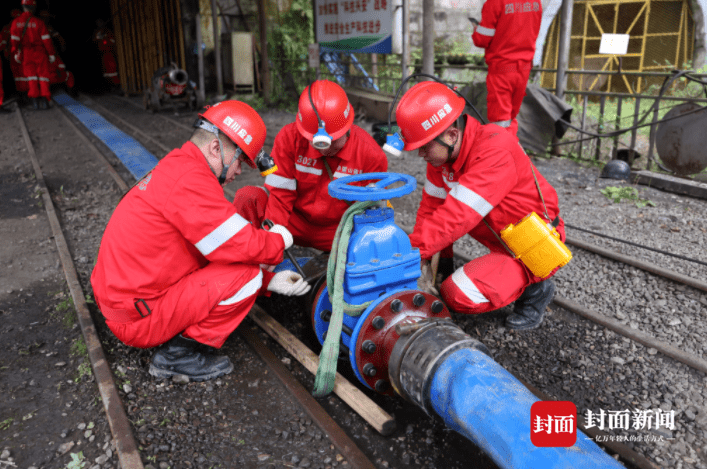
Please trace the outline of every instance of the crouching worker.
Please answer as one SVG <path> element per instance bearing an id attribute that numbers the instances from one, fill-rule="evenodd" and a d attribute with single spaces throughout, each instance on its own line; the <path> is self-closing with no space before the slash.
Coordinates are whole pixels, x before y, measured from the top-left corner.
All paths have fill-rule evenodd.
<path id="1" fill-rule="evenodd" d="M 452 258 L 452 244 L 466 233 L 489 249 L 490 253 L 473 260 L 457 270 L 442 283 L 440 291 L 443 300 L 456 312 L 470 314 L 483 313 L 501 308 L 515 301 L 514 312 L 505 319 L 507 327 L 519 330 L 534 329 L 541 324 L 547 307 L 554 295 L 553 270 L 543 278 L 537 277 L 518 259 L 513 255 L 499 236 L 500 231 L 510 224 L 516 224 L 533 211 L 547 223 L 554 222 L 563 242 L 565 237 L 563 221 L 559 217 L 558 198 L 555 190 L 534 167 L 514 136 L 495 124 L 483 125 L 464 113 L 465 100 L 442 83 L 423 82 L 410 89 L 402 98 L 395 116 L 408 152 L 418 149 L 418 155 L 427 162 L 427 177 L 411 240 L 413 246 L 420 248 L 423 276 L 429 275 L 429 260 L 439 251 L 443 257 Z M 428 278 L 427 285 L 433 284 Z"/>
<path id="2" fill-rule="evenodd" d="M 246 316 L 258 296 L 274 292 L 286 295 L 302 295 L 311 288 L 297 273 L 286 271 L 275 274 L 261 268 L 260 264 L 273 265 L 282 261 L 284 249 L 292 245 L 292 236 L 284 227 L 277 225 L 266 231 L 247 222 L 224 196 L 222 186 L 234 180 L 241 172 L 242 162 L 254 168 L 256 161 L 265 155 L 262 151 L 266 130 L 263 120 L 251 107 L 239 101 L 224 101 L 206 110 L 195 123 L 196 129 L 189 141 L 163 158 L 155 168 L 125 195 L 116 208 L 106 228 L 91 279 L 96 301 L 111 331 L 128 346 L 149 348 L 164 344 L 153 356 L 149 372 L 155 377 L 164 378 L 179 374 L 197 381 L 210 379 L 232 372 L 233 366 L 228 357 L 216 355 L 201 344 L 218 349 Z"/>
<path id="3" fill-rule="evenodd" d="M 283 127 L 274 140 L 272 155 L 278 169 L 266 177 L 264 187 L 247 186 L 239 190 L 234 201 L 240 214 L 250 221 L 259 225 L 265 218 L 284 226 L 293 234 L 295 244 L 328 252 L 331 248 L 338 224 L 349 205 L 344 201 L 330 197 L 327 184 L 336 179 L 354 174 L 387 171 L 387 157 L 380 147 L 368 133 L 353 123 L 354 111 L 343 88 L 327 79 L 313 82 L 300 96 L 296 121 Z"/>

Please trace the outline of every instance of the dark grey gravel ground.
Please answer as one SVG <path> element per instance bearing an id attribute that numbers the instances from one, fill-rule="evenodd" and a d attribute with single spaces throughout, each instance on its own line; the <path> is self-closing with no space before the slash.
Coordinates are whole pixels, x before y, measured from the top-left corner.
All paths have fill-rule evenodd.
<path id="1" fill-rule="evenodd" d="M 93 313 L 145 463 L 155 468 L 204 467 L 344 467 L 349 465 L 236 333 L 223 347 L 236 365 L 235 372 L 214 382 L 182 384 L 156 381 L 146 373 L 151 352 L 125 347 L 101 327 L 100 315 Z M 478 316 L 454 316 L 465 331 L 488 345 L 499 363 L 554 398 L 573 401 L 582 415 L 588 410 L 660 409 L 675 412 L 675 430 L 613 430 L 614 435 L 661 436 L 664 441 L 627 443 L 662 468 L 707 468 L 707 378 L 697 371 L 554 306 L 541 329 L 520 333 L 504 329 L 505 310 Z M 0 422 L 13 417 L 9 429 L 0 428 L 0 460 L 13 461 L 20 467 L 64 468 L 82 448 L 89 469 L 117 467 L 117 459 L 91 377 L 74 375 L 81 358 L 70 356 L 70 345 L 80 331 L 58 327 L 59 319 L 44 326 L 55 337 L 39 348 L 28 348 L 35 336 L 27 323 L 21 331 L 0 329 L 6 345 L 0 353 L 0 390 L 22 396 L 31 379 L 7 381 L 9 370 L 23 373 L 12 361 L 25 349 L 38 359 L 61 360 L 74 369 L 56 383 L 45 384 L 67 408 L 56 414 L 48 412 L 54 401 L 34 418 L 44 418 L 45 425 L 31 428 L 21 420 L 33 403 L 24 400 L 25 409 L 0 408 Z M 704 358 L 707 294 L 573 248 L 574 259 L 555 276 L 559 294 Z M 538 168 L 558 190 L 565 222 L 707 261 L 704 245 L 707 228 L 705 202 L 638 187 L 640 195 L 658 206 L 639 208 L 627 201 L 613 205 L 598 191 L 607 186 L 621 186 L 617 181 L 597 179 L 599 168 L 557 158 L 535 160 Z M 109 177 L 63 123 L 58 108 L 46 113 L 28 113 L 27 118 L 50 188 L 62 195 L 55 198 L 85 292 L 90 295 L 88 280 L 103 229 L 120 195 Z M 377 467 L 422 467 L 439 468 L 494 467 L 462 438 L 402 400 L 373 397 L 396 418 L 398 429 L 392 436 L 382 438 L 334 396 L 321 402 Z M 32 212 L 6 216 L 18 232 L 45 232 L 34 242 L 42 251 L 24 249 L 18 237 L 15 251 L 3 258 L 8 289 L 0 289 L 0 310 L 20 321 L 29 288 L 37 297 L 63 284 L 46 227 L 28 227 L 27 216 L 45 217 L 35 206 Z M 188 133 L 108 96 L 96 99 L 122 117 L 174 148 L 188 138 Z M 397 222 L 411 227 L 424 180 L 424 162 L 411 153 L 402 159 L 390 159 L 390 170 L 412 174 L 421 182 L 415 194 L 394 201 Z M 260 302 L 281 322 L 312 346 L 309 319 L 296 300 L 274 298 Z M 702 266 L 610 243 L 567 229 L 570 234 L 705 280 L 707 272 Z M 0 147 L 4 173 L 12 176 L 15 185 L 26 185 L 24 201 L 33 202 L 30 165 L 21 155 L 21 144 Z M 302 383 L 311 390 L 313 377 L 261 332 L 261 337 Z M 271 141 L 277 130 L 294 116 L 275 111 L 264 115 Z M 22 255 L 43 263 L 27 283 L 20 282 Z M 455 248 L 472 256 L 483 254 L 483 247 L 465 238 Z M 52 455 L 39 459 L 28 449 L 40 439 Z M 15 141 L 18 130 L 9 119 L 0 143 Z M 56 308 L 61 299 L 37 306 L 36 311 Z M 259 177 L 251 171 L 242 183 L 259 183 Z M 188 125 L 194 116 L 172 117 Z M 37 286 L 41 275 L 54 284 Z M 157 156 L 164 152 L 145 144 Z M 241 327 L 254 327 L 249 320 Z"/>

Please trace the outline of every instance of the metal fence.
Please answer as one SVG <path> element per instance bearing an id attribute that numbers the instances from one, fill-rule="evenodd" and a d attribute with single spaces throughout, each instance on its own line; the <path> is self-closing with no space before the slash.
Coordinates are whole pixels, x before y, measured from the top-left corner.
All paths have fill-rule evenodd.
<path id="1" fill-rule="evenodd" d="M 606 137 L 584 136 L 580 131 L 570 131 L 564 139 L 555 143 L 559 146 L 572 145 L 570 152 L 581 160 L 599 160 L 605 151 L 614 156 L 621 146 L 627 147 L 631 164 L 636 153 L 636 144 L 639 136 L 647 136 L 649 140 L 645 166 L 650 170 L 656 165 L 655 150 L 655 137 L 657 122 L 673 106 L 684 103 L 707 103 L 707 87 L 697 88 L 701 97 L 688 95 L 689 90 L 685 79 L 673 83 L 663 96 L 658 95 L 658 85 L 647 89 L 640 93 L 621 93 L 586 90 L 567 90 L 565 99 L 575 108 L 575 115 L 579 114 L 579 128 L 598 134 L 609 133 L 618 129 L 635 127 L 641 119 L 641 109 L 650 108 L 654 101 L 658 103 L 644 122 L 651 121 L 646 127 L 630 129 L 626 134 L 631 140 L 623 143 L 619 136 Z M 294 62 L 290 68 L 298 70 L 295 80 L 302 89 L 317 77 L 337 81 L 344 86 L 371 91 L 370 82 L 375 83 L 379 89 L 378 93 L 393 97 L 402 81 L 402 73 L 398 56 L 388 56 L 386 60 L 372 60 L 370 55 L 357 56 L 359 62 L 368 72 L 365 76 L 352 67 L 346 67 L 346 74 L 334 75 L 325 65 L 321 65 L 319 71 L 308 68 L 305 60 Z M 485 81 L 487 67 L 476 65 L 459 65 L 435 64 L 435 74 L 449 84 L 462 86 Z M 627 76 L 636 76 L 649 80 L 665 80 L 674 74 L 669 72 L 626 72 L 620 74 Z M 590 70 L 567 70 L 566 74 L 589 75 L 588 81 L 595 82 L 604 75 L 616 76 L 618 72 Z M 556 69 L 533 68 L 530 81 L 539 82 L 541 73 L 557 73 Z M 408 74 L 420 71 L 412 64 Z M 418 81 L 414 79 L 407 83 L 409 88 Z M 703 79 L 707 74 L 691 74 Z M 633 106 L 633 112 L 625 112 Z"/>

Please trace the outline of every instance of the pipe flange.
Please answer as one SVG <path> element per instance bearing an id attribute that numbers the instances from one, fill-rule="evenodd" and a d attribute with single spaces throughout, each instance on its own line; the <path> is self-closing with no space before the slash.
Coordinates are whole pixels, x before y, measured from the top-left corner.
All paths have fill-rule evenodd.
<path id="1" fill-rule="evenodd" d="M 389 366 L 391 353 L 402 332 L 420 322 L 430 318 L 443 318 L 447 320 L 451 320 L 450 312 L 444 304 L 432 295 L 416 290 L 404 290 L 392 294 L 371 309 L 362 322 L 357 325 L 354 335 L 356 339 L 354 354 L 355 364 L 357 374 L 364 384 L 382 394 L 393 395 L 393 389 L 389 384 Z"/>

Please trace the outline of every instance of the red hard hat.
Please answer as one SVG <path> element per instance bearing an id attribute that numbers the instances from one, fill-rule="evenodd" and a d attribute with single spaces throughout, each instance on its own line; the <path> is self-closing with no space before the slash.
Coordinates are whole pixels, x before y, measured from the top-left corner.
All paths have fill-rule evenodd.
<path id="1" fill-rule="evenodd" d="M 409 151 L 414 150 L 424 145 L 439 135 L 451 125 L 463 112 L 465 105 L 465 100 L 443 83 L 427 81 L 419 83 L 404 94 L 396 110 L 396 120 L 405 143 L 404 150 Z"/>
<path id="2" fill-rule="evenodd" d="M 264 144 L 266 136 L 266 127 L 263 120 L 255 110 L 247 104 L 239 101 L 230 100 L 220 102 L 198 115 L 213 124 L 230 138 L 248 157 L 248 164 L 255 168 L 255 161 Z"/>
<path id="3" fill-rule="evenodd" d="M 36 0 L 22 0 L 21 3 L 21 5 L 26 6 L 35 6 L 37 5 Z"/>
<path id="4" fill-rule="evenodd" d="M 335 140 L 344 135 L 350 128 L 354 119 L 354 111 L 343 88 L 331 81 L 325 80 L 320 80 L 311 83 L 311 98 L 321 119 L 324 123 L 326 132 Z M 296 124 L 299 131 L 305 138 L 311 141 L 318 130 L 318 123 L 316 115 L 310 102 L 309 93 L 309 86 L 300 95 Z"/>

